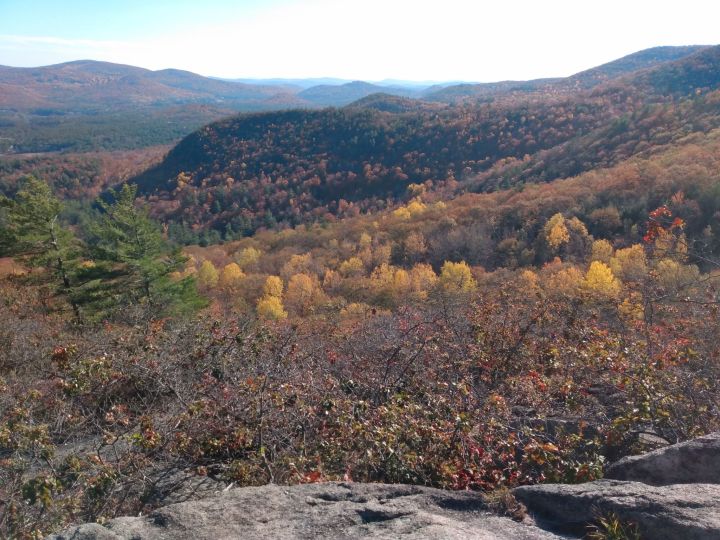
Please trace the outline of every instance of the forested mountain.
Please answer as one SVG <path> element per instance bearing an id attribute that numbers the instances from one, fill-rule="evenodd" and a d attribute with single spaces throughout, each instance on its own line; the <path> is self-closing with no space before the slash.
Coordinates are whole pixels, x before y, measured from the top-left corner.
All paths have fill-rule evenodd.
<path id="1" fill-rule="evenodd" d="M 302 91 L 298 95 L 298 97 L 319 106 L 344 106 L 370 95 L 382 92 L 388 94 L 409 97 L 420 93 L 409 88 L 390 87 L 380 86 L 360 81 L 354 81 L 340 85 L 321 85 L 312 87 Z"/>
<path id="2" fill-rule="evenodd" d="M 583 89 L 589 89 L 604 83 L 640 70 L 650 68 L 687 57 L 708 47 L 705 46 L 690 46 L 672 47 L 666 46 L 643 50 L 599 66 L 581 72 L 566 78 L 540 79 L 528 81 L 506 81 L 495 83 L 471 84 L 456 85 L 434 90 L 430 89 L 423 94 L 423 99 L 451 103 L 471 99 L 490 99 L 501 94 L 527 94 L 536 92 L 547 93 L 565 93 Z"/>
<path id="3" fill-rule="evenodd" d="M 607 166 L 697 132 L 705 132 L 720 126 L 717 89 L 720 84 L 720 47 L 702 49 L 693 55 L 615 79 L 591 89 L 559 94 L 504 95 L 490 103 L 472 102 L 439 108 L 406 100 L 389 107 L 367 107 L 373 98 L 367 98 L 348 108 L 317 111 L 294 111 L 244 115 L 213 124 L 185 138 L 161 164 L 134 179 L 145 194 L 153 197 L 156 214 L 191 225 L 245 233 L 279 223 L 294 224 L 316 220 L 324 216 L 380 209 L 402 198 L 410 184 L 425 184 L 428 189 L 453 193 L 469 190 L 491 190 L 574 175 L 601 166 Z"/>
<path id="4" fill-rule="evenodd" d="M 543 99 L 550 95 L 573 93 L 579 89 L 588 89 L 635 71 L 682 58 L 697 51 L 703 47 L 661 47 L 643 51 L 565 79 L 544 79 L 527 81 L 429 86 L 401 81 L 372 84 L 360 81 L 350 82 L 329 79 L 303 80 L 231 81 L 205 77 L 185 71 L 170 69 L 155 71 L 130 66 L 86 60 L 35 68 L 17 68 L 0 66 L 0 153 L 134 149 L 145 146 L 171 143 L 207 123 L 241 112 L 344 106 L 375 93 L 382 93 L 440 103 L 454 103 L 482 100 L 514 100 L 521 96 Z M 651 86 L 665 84 L 669 81 L 647 81 Z"/>
<path id="5" fill-rule="evenodd" d="M 187 103 L 198 103 L 224 106 L 230 109 L 257 109 L 269 108 L 263 104 L 268 99 L 277 100 L 277 95 L 282 95 L 289 105 L 301 105 L 301 101 L 294 99 L 290 93 L 275 87 L 229 82 L 208 78 L 185 71 L 170 69 L 155 71 L 124 65 L 86 60 L 35 68 L 19 68 L 0 66 L 0 109 L 43 113 L 48 115 L 122 110 L 130 106 L 163 106 Z"/>
<path id="6" fill-rule="evenodd" d="M 440 110 L 444 108 L 443 104 L 404 97 L 400 95 L 395 95 L 383 92 L 378 92 L 357 100 L 347 105 L 348 108 L 357 109 L 373 109 L 386 112 L 396 113 L 425 110 Z"/>
<path id="7" fill-rule="evenodd" d="M 362 82 L 329 85 L 322 78 L 308 88 L 292 84 L 262 84 L 258 81 L 247 83 L 204 77 L 190 72 L 172 69 L 153 71 L 132 66 L 86 60 L 35 68 L 19 68 L 0 66 L 0 153 L 63 151 L 123 150 L 173 142 L 207 123 L 241 112 L 345 105 L 375 92 L 408 95 L 418 95 L 419 89 L 375 85 Z"/>
<path id="8" fill-rule="evenodd" d="M 241 111 L 264 110 L 309 105 L 289 92 L 277 87 L 244 84 L 217 80 L 178 70 L 153 71 L 137 67 L 94 61 L 78 61 L 36 68 L 17 68 L 0 66 L 0 153 L 134 149 L 152 145 L 171 143 L 207 123 Z"/>
<path id="9" fill-rule="evenodd" d="M 564 86 L 590 88 L 604 82 L 642 69 L 651 68 L 663 63 L 679 60 L 707 48 L 707 46 L 697 45 L 699 46 L 664 46 L 647 49 L 634 53 L 591 69 L 580 72 L 566 79 Z"/>
<path id="10" fill-rule="evenodd" d="M 130 151 L 5 157 L 0 167 L 0 538 L 36 539 L 76 522 L 104 522 L 118 515 L 147 515 L 164 502 L 204 487 L 339 481 L 401 483 L 486 492 L 489 510 L 521 519 L 522 509 L 509 491 L 517 486 L 547 482 L 581 483 L 603 477 L 607 462 L 720 429 L 720 68 L 720 47 L 650 50 L 565 80 L 448 88 L 448 103 L 375 92 L 343 107 L 256 112 L 223 119 L 190 133 L 174 147 L 150 147 Z M 226 110 L 195 103 L 100 114 L 98 124 L 73 124 L 84 139 L 116 144 L 184 113 L 188 122 Z M 204 95 L 209 87 L 185 73 L 163 72 L 135 82 L 149 91 L 162 85 L 170 100 Z M 642 537 L 634 526 L 609 514 L 577 529 L 598 538 Z M 102 65 L 91 64 L 97 84 L 110 78 Z M 50 123 L 26 136 L 48 142 Z M 63 93 L 74 84 L 68 76 L 56 84 Z"/>

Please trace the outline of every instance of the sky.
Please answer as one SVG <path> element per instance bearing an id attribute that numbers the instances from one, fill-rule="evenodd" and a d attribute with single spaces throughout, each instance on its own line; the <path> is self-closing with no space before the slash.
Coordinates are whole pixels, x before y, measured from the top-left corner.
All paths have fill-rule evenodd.
<path id="1" fill-rule="evenodd" d="M 205 75 L 232 78 L 293 78 L 326 77 L 375 81 L 389 78 L 422 81 L 473 81 L 524 80 L 543 77 L 566 76 L 642 49 L 663 45 L 720 44 L 720 0 L 503 0 L 93 0 L 0 0 L 0 65 L 31 67 L 81 59 L 103 60 L 154 69 L 179 68 Z"/>

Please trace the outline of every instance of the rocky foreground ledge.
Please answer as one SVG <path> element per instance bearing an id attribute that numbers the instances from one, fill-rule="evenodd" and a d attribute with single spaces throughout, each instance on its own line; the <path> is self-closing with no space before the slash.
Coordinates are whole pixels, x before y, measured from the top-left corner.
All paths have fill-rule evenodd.
<path id="1" fill-rule="evenodd" d="M 269 486 L 234 489 L 200 500 L 169 505 L 143 517 L 122 517 L 103 524 L 85 524 L 48 537 L 53 540 L 210 540 L 236 538 L 259 539 L 349 539 L 364 538 L 387 539 L 546 539 L 579 537 L 587 531 L 587 525 L 601 515 L 613 515 L 621 521 L 635 523 L 643 538 L 654 539 L 715 540 L 720 538 L 720 432 L 712 435 L 620 461 L 609 468 L 606 479 L 579 485 L 552 484 L 521 487 L 514 490 L 515 497 L 526 505 L 531 518 L 520 523 L 491 512 L 483 496 L 477 493 L 444 491 L 430 488 L 399 485 L 332 483 L 291 486 Z"/>
<path id="2" fill-rule="evenodd" d="M 392 539 L 485 539 L 489 540 L 532 539 L 552 539 L 561 538 L 554 534 L 492 514 L 487 508 L 480 493 L 452 492 L 414 486 L 373 484 L 324 483 L 289 486 L 267 486 L 235 489 L 203 500 L 170 505 L 144 517 L 130 517 L 114 519 L 105 525 L 86 524 L 50 538 L 57 540 L 156 540 L 279 539 L 353 539 L 357 538 Z"/>

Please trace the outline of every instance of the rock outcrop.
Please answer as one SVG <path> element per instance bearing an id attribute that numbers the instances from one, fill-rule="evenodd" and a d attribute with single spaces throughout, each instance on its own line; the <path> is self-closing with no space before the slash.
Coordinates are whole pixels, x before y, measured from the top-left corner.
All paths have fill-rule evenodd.
<path id="1" fill-rule="evenodd" d="M 657 486 L 665 486 L 673 484 L 707 483 L 714 484 L 720 484 L 720 433 L 714 433 L 709 435 L 663 448 L 638 456 L 633 456 L 624 458 L 611 465 L 606 472 L 605 477 L 610 479 L 636 481 Z"/>
<path id="2" fill-rule="evenodd" d="M 93 524 L 82 525 L 50 537 L 54 540 L 209 540 L 237 538 L 256 539 L 357 539 L 362 538 L 389 539 L 474 539 L 491 540 L 556 539 L 561 537 L 528 524 L 518 523 L 489 512 L 480 493 L 450 492 L 429 488 L 399 485 L 327 483 L 290 486 L 268 486 L 237 489 L 197 501 L 169 505 L 145 517 L 127 517 L 115 519 L 103 525 Z"/>
<path id="3" fill-rule="evenodd" d="M 634 524 L 643 538 L 655 540 L 715 540 L 720 538 L 720 485 L 710 484 L 679 484 L 667 486 L 653 486 L 637 482 L 610 480 L 598 481 L 576 485 L 551 484 L 517 487 L 512 493 L 529 508 L 539 523 L 553 530 L 580 535 L 587 530 L 587 525 L 601 517 L 614 516 L 625 524 Z"/>
<path id="4" fill-rule="evenodd" d="M 587 525 L 601 516 L 614 516 L 622 522 L 635 524 L 643 538 L 660 540 L 664 539 L 713 540 L 720 539 L 720 432 L 663 448 L 638 456 L 624 458 L 607 468 L 606 479 L 579 485 L 548 484 L 516 488 L 513 493 L 518 500 L 525 504 L 536 519 L 550 529 L 580 534 Z"/>

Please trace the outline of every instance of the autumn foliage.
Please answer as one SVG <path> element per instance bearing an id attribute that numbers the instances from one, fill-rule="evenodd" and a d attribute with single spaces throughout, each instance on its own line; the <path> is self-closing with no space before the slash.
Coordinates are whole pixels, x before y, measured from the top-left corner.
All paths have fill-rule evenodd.
<path id="1" fill-rule="evenodd" d="M 0 206 L 0 304 L 0 537 L 38 538 L 67 524 L 148 512 L 162 503 L 168 478 L 210 478 L 237 486 L 334 480 L 408 483 L 492 493 L 536 482 L 580 482 L 602 477 L 606 463 L 624 456 L 720 429 L 719 287 L 720 221 L 718 95 L 711 80 L 689 96 L 666 71 L 662 78 L 604 86 L 595 92 L 503 99 L 392 113 L 364 109 L 290 112 L 238 117 L 207 127 L 182 142 L 162 165 L 140 177 L 145 199 L 136 202 L 134 187 L 126 186 L 92 207 L 75 202 L 66 180 L 5 180 Z"/>

